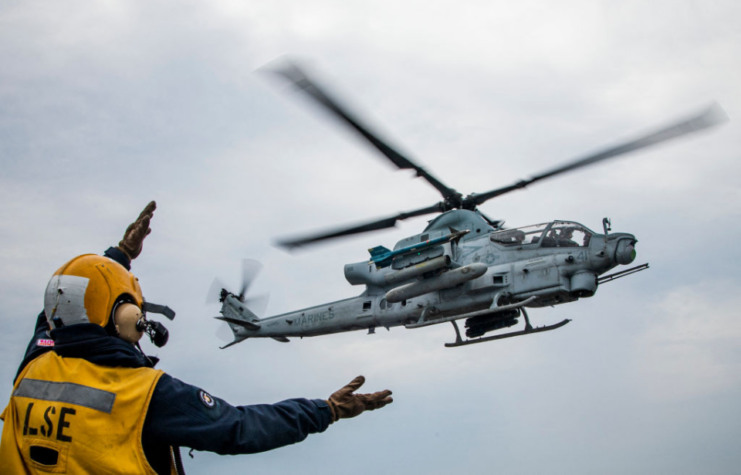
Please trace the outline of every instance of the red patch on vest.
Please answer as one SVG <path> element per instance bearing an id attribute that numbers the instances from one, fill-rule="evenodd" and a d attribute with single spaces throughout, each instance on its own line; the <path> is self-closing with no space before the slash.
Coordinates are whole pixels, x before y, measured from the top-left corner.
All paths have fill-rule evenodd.
<path id="1" fill-rule="evenodd" d="M 38 347 L 39 346 L 48 347 L 53 347 L 54 345 L 54 341 L 51 339 L 39 339 L 37 342 Z"/>

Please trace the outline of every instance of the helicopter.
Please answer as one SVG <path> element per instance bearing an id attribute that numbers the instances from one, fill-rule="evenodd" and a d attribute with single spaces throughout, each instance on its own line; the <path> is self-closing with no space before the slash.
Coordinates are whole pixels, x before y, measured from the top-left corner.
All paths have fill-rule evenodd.
<path id="1" fill-rule="evenodd" d="M 610 219 L 604 218 L 600 234 L 575 221 L 559 220 L 511 229 L 503 227 L 504 221 L 489 218 L 477 208 L 486 201 L 552 177 L 712 127 L 726 121 L 727 117 L 719 105 L 714 104 L 701 112 L 622 144 L 608 148 L 514 183 L 482 193 L 463 195 L 399 152 L 377 134 L 295 63 L 288 62 L 270 71 L 283 78 L 356 132 L 400 169 L 412 169 L 442 195 L 442 200 L 433 205 L 362 224 L 301 237 L 279 240 L 277 246 L 293 249 L 336 238 L 393 227 L 397 221 L 437 213 L 421 233 L 400 240 L 392 250 L 380 245 L 369 249 L 370 259 L 344 265 L 344 275 L 349 284 L 366 287 L 359 296 L 259 319 L 245 296 L 255 273 L 256 265 L 244 261 L 242 286 L 239 293 L 229 292 L 216 281 L 212 289 L 222 306 L 218 318 L 229 325 L 234 339 L 222 349 L 250 338 L 268 338 L 287 343 L 290 337 L 308 337 L 360 330 L 373 334 L 378 327 L 390 328 L 397 326 L 414 329 L 450 322 L 454 328 L 455 340 L 444 346 L 455 347 L 555 330 L 569 323 L 569 318 L 553 325 L 533 326 L 526 309 L 559 305 L 594 296 L 600 285 L 649 269 L 647 263 L 608 274 L 613 268 L 632 264 L 636 257 L 636 235 L 612 231 Z M 524 319 L 524 328 L 515 331 L 505 330 L 520 323 Z M 462 319 L 466 330 L 463 338 L 458 324 Z"/>

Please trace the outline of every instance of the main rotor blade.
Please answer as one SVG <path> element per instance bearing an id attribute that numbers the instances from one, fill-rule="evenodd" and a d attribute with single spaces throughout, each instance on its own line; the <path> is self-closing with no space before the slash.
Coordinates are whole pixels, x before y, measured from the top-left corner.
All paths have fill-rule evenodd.
<path id="1" fill-rule="evenodd" d="M 479 205 L 488 200 L 514 190 L 523 188 L 535 182 L 560 174 L 600 162 L 604 160 L 622 155 L 692 133 L 709 128 L 727 121 L 728 117 L 721 107 L 716 102 L 699 114 L 634 140 L 602 151 L 584 158 L 569 163 L 527 179 L 522 180 L 511 185 L 480 194 L 473 194 L 465 200 Z"/>
<path id="2" fill-rule="evenodd" d="M 445 199 L 452 199 L 459 196 L 455 190 L 448 187 L 424 169 L 405 157 L 379 137 L 377 133 L 371 132 L 367 126 L 363 124 L 343 106 L 336 98 L 332 97 L 314 81 L 310 79 L 302 69 L 292 62 L 286 61 L 283 66 L 270 70 L 273 72 L 286 78 L 297 88 L 305 92 L 317 102 L 345 122 L 368 141 L 400 169 L 412 169 L 416 171 L 417 176 L 424 178 L 441 193 Z"/>
<path id="3" fill-rule="evenodd" d="M 443 211 L 441 204 L 439 203 L 429 207 L 416 210 L 410 212 L 400 213 L 398 215 L 351 227 L 296 239 L 288 239 L 276 241 L 276 245 L 284 248 L 291 249 L 329 239 L 371 231 L 394 227 L 397 221 L 433 213 L 437 213 Z"/>

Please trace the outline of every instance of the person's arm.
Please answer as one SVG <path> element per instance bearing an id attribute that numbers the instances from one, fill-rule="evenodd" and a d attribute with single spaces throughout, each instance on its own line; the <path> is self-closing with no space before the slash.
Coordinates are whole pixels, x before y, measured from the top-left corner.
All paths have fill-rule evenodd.
<path id="1" fill-rule="evenodd" d="M 196 450 L 214 452 L 220 454 L 242 454 L 262 452 L 303 441 L 310 433 L 324 432 L 332 421 L 332 414 L 326 401 L 319 399 L 290 399 L 278 403 L 243 406 L 233 406 L 221 399 L 210 395 L 201 389 L 164 374 L 159 380 L 152 396 L 144 426 L 142 440 L 146 452 L 151 452 L 146 448 L 158 445 L 190 447 Z"/>
<path id="2" fill-rule="evenodd" d="M 130 271 L 131 269 L 131 260 L 120 248 L 116 247 L 109 247 L 104 253 L 103 255 L 117 262 Z"/>

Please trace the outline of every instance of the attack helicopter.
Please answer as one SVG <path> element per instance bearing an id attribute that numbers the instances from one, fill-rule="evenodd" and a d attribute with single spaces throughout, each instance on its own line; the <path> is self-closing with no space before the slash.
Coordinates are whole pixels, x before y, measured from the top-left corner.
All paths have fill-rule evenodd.
<path id="1" fill-rule="evenodd" d="M 715 126 L 727 120 L 725 113 L 716 103 L 700 113 L 654 131 L 636 139 L 598 152 L 511 184 L 482 193 L 461 194 L 389 145 L 296 64 L 286 63 L 270 71 L 285 79 L 356 132 L 400 169 L 412 169 L 439 192 L 443 199 L 436 204 L 359 225 L 276 242 L 279 247 L 292 249 L 335 238 L 393 227 L 397 221 L 437 213 L 422 232 L 399 241 L 392 250 L 379 246 L 369 249 L 370 259 L 344 265 L 344 275 L 349 284 L 366 287 L 358 297 L 331 302 L 266 318 L 258 318 L 245 296 L 256 269 L 254 263 L 245 260 L 242 286 L 239 293 L 229 292 L 216 281 L 212 289 L 222 306 L 218 319 L 228 323 L 234 338 L 224 349 L 249 338 L 268 338 L 287 343 L 290 337 L 308 337 L 358 330 L 375 333 L 375 328 L 401 326 L 412 329 L 451 322 L 456 339 L 444 346 L 455 347 L 554 330 L 569 323 L 569 318 L 555 324 L 538 327 L 532 325 L 526 309 L 565 304 L 594 296 L 600 285 L 648 269 L 647 263 L 609 274 L 616 266 L 632 264 L 636 257 L 635 247 L 638 240 L 634 234 L 612 231 L 609 218 L 603 220 L 601 234 L 575 221 L 559 220 L 511 229 L 504 228 L 503 221 L 489 218 L 477 208 L 486 201 L 552 177 Z M 518 324 L 524 318 L 524 328 L 517 331 L 504 330 Z M 465 334 L 463 339 L 457 322 L 464 320 Z M 506 333 L 485 335 L 499 330 Z"/>

